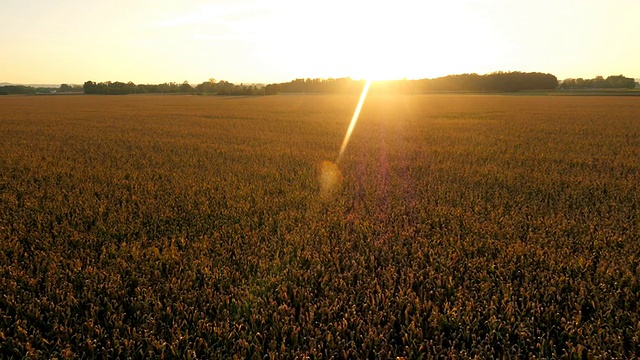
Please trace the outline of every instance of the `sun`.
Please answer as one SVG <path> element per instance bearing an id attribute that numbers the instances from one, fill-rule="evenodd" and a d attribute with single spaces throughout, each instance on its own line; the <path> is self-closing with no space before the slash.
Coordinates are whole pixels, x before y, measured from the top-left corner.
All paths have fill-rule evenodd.
<path id="1" fill-rule="evenodd" d="M 349 77 L 356 79 L 376 80 L 415 79 L 443 76 L 454 73 L 479 72 L 493 64 L 493 54 L 486 28 L 479 17 L 474 15 L 470 0 L 429 2 L 402 0 L 392 2 L 373 2 L 328 0 L 327 4 L 309 10 L 313 17 L 283 21 L 283 26 L 278 32 L 281 36 L 268 39 L 273 57 L 284 63 L 294 76 L 326 78 Z M 314 19 L 325 19 L 319 23 Z"/>

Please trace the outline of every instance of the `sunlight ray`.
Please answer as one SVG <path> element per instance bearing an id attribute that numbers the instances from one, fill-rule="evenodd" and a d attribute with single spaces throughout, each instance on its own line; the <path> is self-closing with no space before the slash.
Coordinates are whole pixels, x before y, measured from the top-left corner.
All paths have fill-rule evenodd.
<path id="1" fill-rule="evenodd" d="M 335 163 L 338 164 L 340 161 L 343 155 L 353 130 L 357 121 L 369 89 L 371 84 L 371 80 L 366 80 L 365 84 L 362 91 L 360 98 L 355 110 L 349 126 L 344 139 L 341 146 L 340 151 Z"/>

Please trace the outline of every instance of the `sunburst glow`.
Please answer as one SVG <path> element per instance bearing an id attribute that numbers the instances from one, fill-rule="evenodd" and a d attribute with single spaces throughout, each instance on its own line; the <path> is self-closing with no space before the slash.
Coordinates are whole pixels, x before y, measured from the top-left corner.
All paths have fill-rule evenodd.
<path id="1" fill-rule="evenodd" d="M 340 162 L 348 143 L 356 123 L 358 119 L 369 89 L 371 84 L 371 80 L 366 80 L 365 84 L 362 91 L 360 98 L 355 110 L 349 126 L 342 143 L 338 157 L 337 156 L 336 164 Z"/>

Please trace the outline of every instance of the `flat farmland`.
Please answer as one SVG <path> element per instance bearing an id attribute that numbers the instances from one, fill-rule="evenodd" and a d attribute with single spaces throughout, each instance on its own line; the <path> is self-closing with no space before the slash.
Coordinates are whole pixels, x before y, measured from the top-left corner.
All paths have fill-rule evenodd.
<path id="1" fill-rule="evenodd" d="M 322 161 L 335 162 L 358 99 L 355 95 L 286 95 L 258 97 L 162 96 L 0 96 L 0 353 L 3 358 L 159 357 L 174 358 L 504 358 L 619 358 L 640 356 L 640 98 L 624 97 L 422 95 L 400 96 L 372 94 L 366 101 L 341 161 L 334 188 L 321 190 Z"/>

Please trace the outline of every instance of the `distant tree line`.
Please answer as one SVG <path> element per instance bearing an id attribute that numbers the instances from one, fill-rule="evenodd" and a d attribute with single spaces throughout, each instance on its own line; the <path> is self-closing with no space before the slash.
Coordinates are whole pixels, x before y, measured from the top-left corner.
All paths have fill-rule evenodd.
<path id="1" fill-rule="evenodd" d="M 19 94 L 35 94 L 37 90 L 34 87 L 18 85 L 6 85 L 8 86 L 4 86 L 0 87 L 0 95 Z"/>
<path id="2" fill-rule="evenodd" d="M 364 81 L 362 80 L 353 80 L 348 77 L 344 78 L 333 78 L 323 79 L 317 78 L 313 79 L 309 78 L 305 79 L 301 78 L 293 80 L 289 82 L 278 84 L 280 92 L 287 93 L 356 93 L 361 91 Z"/>
<path id="3" fill-rule="evenodd" d="M 192 93 L 193 89 L 186 81 L 181 84 L 173 82 L 152 85 L 148 84 L 142 85 L 137 85 L 132 82 L 128 82 L 126 83 L 117 81 L 113 82 L 110 81 L 97 83 L 92 81 L 88 81 L 83 84 L 84 94 L 91 94 L 121 95 L 132 94 L 157 93 Z"/>
<path id="4" fill-rule="evenodd" d="M 265 88 L 254 84 L 250 85 L 246 85 L 242 84 L 238 85 L 232 83 L 224 80 L 216 81 L 216 79 L 211 78 L 209 81 L 199 84 L 194 88 L 194 92 L 198 94 L 234 95 L 244 95 L 248 96 L 265 95 Z"/>
<path id="5" fill-rule="evenodd" d="M 248 85 L 242 84 L 238 85 L 224 80 L 217 80 L 212 78 L 193 87 L 186 81 L 179 85 L 175 83 L 167 83 L 156 85 L 137 85 L 131 82 L 126 83 L 109 81 L 97 83 L 92 81 L 85 82 L 83 86 L 85 94 L 103 94 L 112 95 L 154 93 L 183 93 L 217 95 L 242 95 L 246 96 L 273 95 L 280 93 L 356 93 L 361 90 L 364 81 L 349 78 L 309 79 L 296 79 L 285 83 L 262 85 Z"/>
<path id="6" fill-rule="evenodd" d="M 82 92 L 83 88 L 79 85 L 74 85 L 62 84 L 59 88 L 51 87 L 37 87 L 21 85 L 12 85 L 0 86 L 0 95 L 23 94 L 40 94 L 61 93 Z"/>
<path id="7" fill-rule="evenodd" d="M 17 85 L 0 86 L 0 95 L 19 94 L 60 93 L 83 92 L 87 94 L 102 94 L 113 95 L 159 93 L 175 93 L 254 96 L 259 95 L 274 95 L 280 93 L 358 93 L 362 88 L 365 80 L 356 80 L 346 77 L 322 79 L 300 78 L 285 83 L 262 85 L 237 85 L 224 80 L 217 81 L 213 78 L 194 87 L 186 81 L 180 84 L 173 82 L 158 84 L 138 84 L 115 81 L 98 82 L 86 81 L 83 86 L 63 84 L 58 88 Z M 480 75 L 476 73 L 452 75 L 431 79 L 407 80 L 399 80 L 376 82 L 371 87 L 371 92 L 406 93 L 441 92 L 515 92 L 525 90 L 585 89 L 633 89 L 637 84 L 634 79 L 619 75 L 613 75 L 606 78 L 599 76 L 593 79 L 566 79 L 559 83 L 557 78 L 553 74 L 534 72 L 495 72 L 490 74 Z"/>
<path id="8" fill-rule="evenodd" d="M 525 90 L 548 90 L 557 88 L 558 82 L 556 76 L 547 73 L 531 72 L 527 73 L 523 72 L 495 72 L 486 75 L 470 74 L 451 75 L 432 79 L 424 79 L 412 81 L 410 85 L 412 92 L 439 91 L 462 91 L 485 92 L 515 92 Z"/>
<path id="9" fill-rule="evenodd" d="M 579 78 L 575 79 L 571 78 L 563 80 L 558 87 L 561 89 L 632 89 L 636 87 L 636 81 L 632 78 L 628 78 L 623 75 L 614 75 L 606 77 L 606 79 L 601 76 L 598 76 L 592 79 L 587 79 Z"/>
<path id="10" fill-rule="evenodd" d="M 378 82 L 373 83 L 370 92 L 407 93 L 435 92 L 450 91 L 491 92 L 513 92 L 523 90 L 540 90 L 557 89 L 558 81 L 554 75 L 534 72 L 530 73 L 516 72 L 495 72 L 487 75 L 469 74 L 452 75 L 431 79 L 409 80 L 397 80 Z M 290 82 L 278 84 L 282 93 L 350 93 L 359 92 L 364 84 L 364 80 L 353 80 L 347 77 L 335 79 L 296 79 Z"/>
<path id="11" fill-rule="evenodd" d="M 83 87 L 85 94 L 96 94 L 117 95 L 134 94 L 157 93 L 177 93 L 200 94 L 231 95 L 262 95 L 265 93 L 264 88 L 256 85 L 246 85 L 242 84 L 238 85 L 232 83 L 224 80 L 217 81 L 214 79 L 210 79 L 194 87 L 185 81 L 181 84 L 173 82 L 158 84 L 141 84 L 137 85 L 132 82 L 123 83 L 118 81 L 114 82 L 109 81 L 96 83 L 92 81 L 88 81 L 84 83 Z"/>

